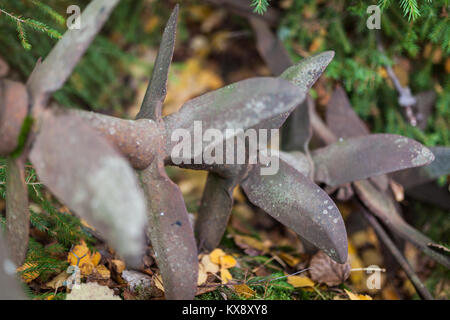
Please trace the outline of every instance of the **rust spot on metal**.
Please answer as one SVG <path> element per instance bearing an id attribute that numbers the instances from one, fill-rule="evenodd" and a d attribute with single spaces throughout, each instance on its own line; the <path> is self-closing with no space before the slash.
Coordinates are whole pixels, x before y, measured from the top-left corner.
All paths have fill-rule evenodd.
<path id="1" fill-rule="evenodd" d="M 23 122 L 28 112 L 28 96 L 26 88 L 23 84 L 9 80 L 0 80 L 0 156 L 5 156 L 13 152 L 17 148 L 18 142 L 18 138 L 20 134 Z"/>

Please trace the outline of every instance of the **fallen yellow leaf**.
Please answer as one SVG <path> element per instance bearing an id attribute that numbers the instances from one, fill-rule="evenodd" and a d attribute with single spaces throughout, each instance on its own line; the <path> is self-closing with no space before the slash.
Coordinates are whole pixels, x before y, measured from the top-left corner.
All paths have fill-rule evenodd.
<path id="1" fill-rule="evenodd" d="M 154 280 L 155 286 L 159 289 L 164 292 L 164 287 L 162 277 L 159 273 L 158 275 L 156 275 Z"/>
<path id="2" fill-rule="evenodd" d="M 116 259 L 113 259 L 112 262 L 114 269 L 118 274 L 120 274 L 125 270 L 126 266 L 124 262 L 120 260 Z"/>
<path id="3" fill-rule="evenodd" d="M 216 248 L 218 249 L 214 249 L 209 255 L 211 262 L 216 263 L 214 264 L 220 265 L 220 258 L 226 255 L 224 251 L 222 249 Z"/>
<path id="4" fill-rule="evenodd" d="M 91 261 L 94 266 L 97 266 L 99 263 L 101 259 L 101 255 L 98 251 L 94 253 L 91 257 Z"/>
<path id="5" fill-rule="evenodd" d="M 311 279 L 307 277 L 297 276 L 288 276 L 287 278 L 287 282 L 296 288 L 309 287 L 313 287 L 315 284 Z"/>
<path id="6" fill-rule="evenodd" d="M 37 271 L 32 271 L 28 272 L 24 272 L 21 276 L 24 281 L 24 282 L 29 283 L 35 279 L 39 276 L 39 272 Z M 38 265 L 35 263 L 24 263 L 21 267 L 17 268 L 17 272 L 20 272 L 25 271 L 32 268 L 36 268 Z"/>
<path id="7" fill-rule="evenodd" d="M 200 286 L 204 284 L 207 280 L 207 272 L 203 264 L 199 263 L 198 278 L 197 285 Z"/>
<path id="8" fill-rule="evenodd" d="M 235 285 L 234 288 L 235 292 L 240 296 L 246 298 L 250 298 L 252 297 L 257 293 L 245 284 L 241 284 L 239 285 Z"/>
<path id="9" fill-rule="evenodd" d="M 91 259 L 91 255 L 89 249 L 83 240 L 80 245 L 76 245 L 68 255 L 67 259 L 70 265 L 76 266 L 77 264 L 80 269 L 82 275 L 85 276 L 92 274 L 93 270 L 95 266 Z M 99 256 L 96 256 L 94 259 L 100 261 Z"/>
<path id="10" fill-rule="evenodd" d="M 346 289 L 344 289 L 348 296 L 349 296 L 350 300 L 372 300 L 372 297 L 371 297 L 367 295 L 363 295 L 355 294 L 350 291 Z"/>
<path id="11" fill-rule="evenodd" d="M 101 277 L 101 278 L 106 280 L 109 279 L 111 275 L 110 270 L 109 270 L 103 265 L 98 265 L 96 268 L 96 270 Z"/>
<path id="12" fill-rule="evenodd" d="M 299 263 L 302 261 L 300 259 L 293 256 L 287 253 L 283 252 L 282 251 L 279 255 L 279 257 L 287 263 L 290 267 L 294 267 Z"/>
<path id="13" fill-rule="evenodd" d="M 226 256 L 222 256 L 218 259 L 220 260 L 220 264 L 222 267 L 223 268 L 228 268 L 226 269 L 236 266 L 237 262 L 236 261 L 233 257 L 229 255 L 224 255 Z"/>
<path id="14" fill-rule="evenodd" d="M 222 284 L 225 284 L 232 280 L 232 276 L 230 272 L 227 269 L 223 268 L 220 270 L 221 274 Z"/>
<path id="15" fill-rule="evenodd" d="M 204 255 L 201 259 L 201 263 L 205 269 L 205 271 L 210 273 L 215 274 L 218 272 L 219 272 L 219 266 L 211 261 L 210 256 L 208 255 Z"/>

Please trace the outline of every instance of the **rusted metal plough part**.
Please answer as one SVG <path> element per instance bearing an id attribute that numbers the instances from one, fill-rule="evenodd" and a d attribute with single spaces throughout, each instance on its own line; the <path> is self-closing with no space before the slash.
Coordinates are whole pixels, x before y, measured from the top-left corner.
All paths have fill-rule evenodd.
<path id="1" fill-rule="evenodd" d="M 392 241 L 382 228 L 387 227 L 394 234 L 411 242 L 432 258 L 450 269 L 450 260 L 447 254 L 437 251 L 438 245 L 402 220 L 399 209 L 389 188 L 392 179 L 396 180 L 404 186 L 407 194 L 413 188 L 450 173 L 450 149 L 442 147 L 426 148 L 411 139 L 394 135 L 371 135 L 366 125 L 354 112 L 343 89 L 337 86 L 327 107 L 326 125 L 312 107 L 295 110 L 282 128 L 283 137 L 282 146 L 285 150 L 295 150 L 304 152 L 307 158 L 310 154 L 307 146 L 311 137 L 311 129 L 318 140 L 329 146 L 313 151 L 311 155 L 313 164 L 312 177 L 316 182 L 326 183 L 328 192 L 337 191 L 337 197 L 346 200 L 356 194 L 358 199 L 365 207 L 369 223 L 376 229 L 381 241 L 385 243 L 397 261 L 405 270 L 422 298 L 427 299 L 433 298 L 414 273 L 401 253 L 392 247 Z M 249 21 L 256 34 L 258 50 L 274 74 L 279 74 L 279 70 L 291 64 L 289 57 L 279 41 L 264 21 L 252 17 Z M 436 200 L 436 204 L 448 208 L 450 199 L 448 193 L 439 198 L 433 197 L 427 200 Z M 385 225 L 379 225 L 377 220 L 368 215 L 373 215 Z M 389 176 L 384 174 L 394 172 Z"/>
<path id="2" fill-rule="evenodd" d="M 19 239 L 14 239 L 14 234 L 8 233 L 8 241 L 16 264 L 21 264 L 25 256 L 28 237 L 28 211 L 26 187 L 24 180 L 24 159 L 30 158 L 40 179 L 54 195 L 95 228 L 127 261 L 129 266 L 138 263 L 144 247 L 144 232 L 151 241 L 164 284 L 166 297 L 170 299 L 191 299 L 195 296 L 197 279 L 197 246 L 180 189 L 167 176 L 163 166 L 173 164 L 170 156 L 175 145 L 171 138 L 173 131 L 182 128 L 193 134 L 195 121 L 201 121 L 205 130 L 209 128 L 274 129 L 280 127 L 295 107 L 303 102 L 309 89 L 332 59 L 333 53 L 329 52 L 307 59 L 287 70 L 281 78 L 257 78 L 239 82 L 189 101 L 175 114 L 162 118 L 161 110 L 166 94 L 167 76 L 174 49 L 178 6 L 173 12 L 165 29 L 148 90 L 136 120 L 125 120 L 88 112 L 51 109 L 46 107 L 49 98 L 53 92 L 61 87 L 118 1 L 96 0 L 91 2 L 82 15 L 83 28 L 80 32 L 69 30 L 44 61 L 38 63 L 26 85 L 28 94 L 27 113 L 19 114 L 10 120 L 15 122 L 6 129 L 11 136 L 2 138 L 6 143 L 1 155 L 8 155 L 7 204 L 7 227 L 21 228 Z M 261 165 L 178 164 L 179 166 L 210 171 L 204 196 L 196 228 L 200 242 L 211 248 L 223 232 L 232 205 L 231 192 L 235 185 L 240 184 L 251 201 L 329 254 L 334 259 L 341 263 L 347 260 L 347 241 L 344 223 L 338 209 L 326 192 L 315 185 L 310 178 L 315 176 L 309 152 L 304 157 L 298 154 L 281 155 L 279 172 L 272 176 L 260 176 Z M 431 161 L 429 156 L 413 162 L 404 162 L 402 169 Z M 4 114 L 11 114 L 10 106 L 2 105 L 0 111 L 0 123 L 4 125 Z M 413 155 L 417 155 L 420 145 L 408 140 L 407 147 Z M 20 141 L 27 137 L 26 143 L 13 145 L 18 136 Z M 6 98 L 15 92 L 2 93 Z M 204 233 L 208 227 L 216 232 Z M 33 119 L 31 127 L 26 118 Z M 221 194 L 217 198 L 213 191 Z M 138 179 L 132 167 L 138 172 Z"/>
<path id="3" fill-rule="evenodd" d="M 173 12 L 166 27 L 150 84 L 137 120 L 131 121 L 88 112 L 48 108 L 47 103 L 52 94 L 62 86 L 118 1 L 95 0 L 90 3 L 82 15 L 83 27 L 78 31 L 68 31 L 43 62 L 38 62 L 26 85 L 2 80 L 0 119 L 2 137 L 1 156 L 8 156 L 7 199 L 7 238 L 16 266 L 23 263 L 27 249 L 29 219 L 27 190 L 24 179 L 24 166 L 26 158 L 31 161 L 41 182 L 60 200 L 95 228 L 104 238 L 131 266 L 138 263 L 144 248 L 144 232 L 150 238 L 161 273 L 167 299 L 191 299 L 195 296 L 197 279 L 197 246 L 180 189 L 167 176 L 163 166 L 171 160 L 170 156 L 174 144 L 169 138 L 174 130 L 182 128 L 192 132 L 194 121 L 202 121 L 205 128 L 277 129 L 293 110 L 305 97 L 305 93 L 285 80 L 274 78 L 257 78 L 239 82 L 187 102 L 179 112 L 162 119 L 161 108 L 166 94 L 167 76 L 174 45 L 178 7 Z M 321 228 L 317 234 L 324 234 L 330 254 L 339 260 L 345 260 L 347 244 L 342 220 L 336 207 L 331 202 L 337 221 L 332 229 Z M 226 177 L 233 175 L 239 166 L 202 164 L 201 168 Z M 307 76 L 311 85 L 321 75 L 301 66 L 299 72 Z M 323 191 L 318 190 L 317 203 L 323 197 L 332 202 Z M 283 212 L 282 203 L 275 202 L 272 206 Z M 254 167 L 244 166 L 243 174 L 247 172 Z M 137 170 L 139 180 L 132 168 Z"/>

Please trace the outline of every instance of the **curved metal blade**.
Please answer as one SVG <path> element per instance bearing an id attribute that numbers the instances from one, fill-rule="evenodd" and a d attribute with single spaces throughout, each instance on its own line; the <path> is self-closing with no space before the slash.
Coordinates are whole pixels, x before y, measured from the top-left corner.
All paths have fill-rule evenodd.
<path id="1" fill-rule="evenodd" d="M 450 258 L 445 256 L 430 248 L 428 244 L 433 243 L 433 241 L 412 227 L 403 220 L 397 210 L 393 199 L 390 195 L 380 191 L 368 180 L 363 180 L 352 182 L 359 197 L 363 202 L 376 216 L 380 218 L 391 231 L 414 244 L 426 254 L 448 268 L 450 268 Z"/>
<path id="2" fill-rule="evenodd" d="M 295 65 L 292 66 L 283 72 L 280 77 L 293 83 L 303 91 L 307 92 L 314 84 L 317 80 L 322 74 L 328 65 L 334 57 L 334 51 L 327 51 L 320 53 L 304 59 Z"/>
<path id="3" fill-rule="evenodd" d="M 2 235 L 0 233 L 0 263 L 1 261 L 0 270 L 0 300 L 25 300 L 25 296 L 23 291 L 21 289 L 16 274 L 16 270 L 17 266 L 14 262 L 9 259 L 9 253 L 3 239 Z"/>
<path id="4" fill-rule="evenodd" d="M 250 24 L 256 35 L 257 48 L 259 53 L 274 75 L 278 76 L 284 72 L 288 68 L 292 66 L 292 62 L 287 51 L 282 42 L 271 30 L 266 22 L 259 18 L 253 17 L 249 17 Z"/>
<path id="5" fill-rule="evenodd" d="M 408 168 L 420 166 L 427 164 L 434 160 L 434 157 L 430 150 L 414 140 L 399 135 L 383 134 L 372 134 L 374 135 L 363 136 L 345 139 L 317 150 L 312 153 L 312 157 L 315 165 L 315 176 L 314 180 L 324 182 L 333 187 L 341 185 L 349 182 Z"/>
<path id="6" fill-rule="evenodd" d="M 168 21 L 163 34 L 160 47 L 158 53 L 154 66 L 149 86 L 148 87 L 140 110 L 135 119 L 141 119 L 148 118 L 159 122 L 162 118 L 162 106 L 167 93 L 167 83 L 169 70 L 174 51 L 176 37 L 177 21 L 179 9 L 179 5 L 177 3 Z"/>
<path id="7" fill-rule="evenodd" d="M 338 209 L 331 198 L 320 188 L 302 174 L 280 158 L 279 169 L 275 175 L 260 175 L 260 167 L 256 166 L 241 184 L 243 189 L 252 203 L 260 207 L 276 219 L 325 252 L 333 259 L 340 263 L 346 263 L 348 251 L 347 237 L 344 222 Z"/>
<path id="8" fill-rule="evenodd" d="M 175 129 L 186 129 L 193 137 L 195 123 L 201 124 L 203 132 L 210 128 L 216 129 L 224 133 L 226 129 L 241 129 L 245 131 L 250 128 L 258 128 L 272 129 L 279 128 L 293 109 L 304 100 L 306 91 L 300 90 L 286 80 L 275 78 L 253 78 L 238 82 L 188 101 L 179 111 L 164 118 L 167 132 L 170 138 Z M 168 138 L 166 149 L 170 155 L 172 149 L 178 142 Z"/>
<path id="9" fill-rule="evenodd" d="M 171 181 L 165 171 L 162 161 L 153 162 L 147 169 L 139 172 L 140 179 L 147 199 L 148 209 L 147 213 L 148 219 L 148 234 L 155 252 L 156 260 L 161 272 L 165 293 L 167 299 L 193 299 L 195 295 L 197 286 L 198 270 L 197 249 L 193 231 L 181 192 L 178 186 Z"/>
<path id="10" fill-rule="evenodd" d="M 346 92 L 341 86 L 337 86 L 330 99 L 326 109 L 326 122 L 331 131 L 339 138 L 345 138 L 368 135 L 370 132 L 366 125 L 354 111 L 348 99 Z"/>
<path id="11" fill-rule="evenodd" d="M 429 148 L 435 157 L 435 160 L 431 163 L 425 166 L 417 168 L 413 168 L 393 173 L 391 176 L 394 180 L 402 185 L 406 189 L 410 188 L 433 181 L 441 176 L 450 174 L 450 147 L 431 147 Z"/>
<path id="12" fill-rule="evenodd" d="M 22 265 L 25 260 L 28 248 L 29 232 L 30 216 L 28 206 L 28 191 L 25 182 L 25 171 L 23 158 L 16 159 L 8 158 L 7 163 L 6 192 L 6 227 L 7 239 L 14 263 L 19 266 Z"/>
<path id="13" fill-rule="evenodd" d="M 27 85 L 33 98 L 40 100 L 43 95 L 48 95 L 61 88 L 70 75 L 77 64 L 99 31 L 106 21 L 113 9 L 118 4 L 119 0 L 93 0 L 88 5 L 81 15 L 80 29 L 74 29 L 68 30 L 52 50 L 42 64 L 38 64 L 28 80 Z"/>
<path id="14" fill-rule="evenodd" d="M 146 208 L 144 196 L 140 189 L 138 180 L 134 172 L 125 159 L 105 140 L 94 130 L 73 114 L 64 114 L 54 115 L 49 111 L 45 111 L 41 125 L 30 154 L 30 158 L 40 179 L 54 195 L 101 233 L 114 249 L 131 264 L 141 258 L 143 251 Z"/>

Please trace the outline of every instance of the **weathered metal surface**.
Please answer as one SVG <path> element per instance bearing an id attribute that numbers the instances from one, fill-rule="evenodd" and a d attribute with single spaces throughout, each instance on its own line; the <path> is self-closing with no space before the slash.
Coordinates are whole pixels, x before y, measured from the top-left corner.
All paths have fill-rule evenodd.
<path id="1" fill-rule="evenodd" d="M 233 205 L 233 191 L 239 182 L 242 175 L 248 170 L 246 165 L 237 165 L 232 170 L 235 172 L 232 176 L 224 177 L 214 173 L 209 173 L 207 179 L 197 217 L 195 226 L 195 230 L 198 246 L 200 250 L 205 250 L 210 251 L 217 248 L 224 234 L 231 212 Z"/>
<path id="2" fill-rule="evenodd" d="M 25 183 L 24 160 L 23 158 L 14 159 L 8 158 L 7 163 L 6 192 L 6 231 L 7 239 L 13 260 L 16 265 L 22 265 L 26 257 L 28 247 L 29 231 L 29 223 L 28 194 L 27 187 Z"/>
<path id="3" fill-rule="evenodd" d="M 311 181 L 287 163 L 280 159 L 278 174 L 272 175 L 260 175 L 259 165 L 255 167 L 241 183 L 241 186 L 252 203 L 258 206 L 285 225 L 292 229 L 301 236 L 315 245 L 326 253 L 333 259 L 340 263 L 345 263 L 347 259 L 347 237 L 344 222 L 338 209 L 331 198 L 321 189 Z"/>
<path id="4" fill-rule="evenodd" d="M 164 129 L 159 126 L 155 121 L 147 119 L 135 120 L 127 120 L 91 112 L 80 111 L 76 110 L 72 110 L 68 112 L 77 116 L 83 119 L 85 123 L 92 127 L 114 146 L 129 160 L 131 165 L 136 169 L 142 170 L 149 166 L 154 159 L 157 152 L 164 152 L 164 149 L 159 150 L 156 146 L 161 138 L 165 136 Z"/>
<path id="5" fill-rule="evenodd" d="M 280 159 L 298 171 L 303 175 L 306 177 L 309 177 L 311 172 L 312 172 L 311 164 L 307 156 L 303 153 L 299 151 L 286 152 L 280 151 L 279 150 L 279 155 Z"/>
<path id="6" fill-rule="evenodd" d="M 40 179 L 54 195 L 101 233 L 109 243 L 120 255 L 131 263 L 140 258 L 143 250 L 146 208 L 144 195 L 140 189 L 137 177 L 125 159 L 105 140 L 79 118 L 72 114 L 63 113 L 55 115 L 48 110 L 41 113 L 41 119 L 40 128 L 30 154 L 30 158 Z"/>
<path id="7" fill-rule="evenodd" d="M 42 63 L 37 66 L 28 80 L 27 85 L 30 91 L 34 106 L 44 107 L 47 99 L 49 95 L 62 87 L 71 74 L 74 68 L 106 21 L 113 9 L 118 4 L 119 0 L 93 0 L 88 5 L 80 16 L 81 22 L 81 29 L 76 29 L 68 30 Z"/>
<path id="8" fill-rule="evenodd" d="M 224 134 L 226 129 L 239 129 L 246 130 L 251 128 L 260 129 L 267 129 L 278 128 L 297 105 L 303 101 L 306 91 L 300 90 L 287 81 L 275 78 L 253 78 L 232 84 L 189 101 L 179 111 L 164 118 L 168 136 L 166 149 L 169 156 L 172 149 L 178 142 L 171 139 L 171 134 L 177 129 L 187 129 L 191 136 L 194 137 L 194 121 L 201 121 L 203 132 L 210 128 L 219 130 Z M 208 146 L 208 142 L 204 142 L 204 149 Z"/>
<path id="9" fill-rule="evenodd" d="M 0 156 L 5 156 L 13 152 L 18 147 L 18 140 L 22 126 L 28 112 L 28 96 L 27 91 L 24 85 L 20 83 L 8 80 L 4 80 L 0 79 Z"/>
<path id="10" fill-rule="evenodd" d="M 417 122 L 417 127 L 423 130 L 427 129 L 426 128 L 429 117 L 431 115 L 433 107 L 436 101 L 436 97 L 437 97 L 436 93 L 433 89 L 432 91 L 427 91 L 418 93 L 415 97 L 417 103 L 413 107 L 415 114 Z"/>
<path id="11" fill-rule="evenodd" d="M 428 244 L 433 242 L 433 241 L 406 223 L 401 217 L 396 208 L 394 200 L 390 195 L 380 191 L 368 180 L 354 181 L 353 184 L 358 195 L 361 200 L 370 211 L 383 221 L 384 224 L 394 233 L 409 241 L 420 249 L 426 254 L 448 268 L 450 268 L 450 258 L 443 255 L 429 248 Z"/>
<path id="12" fill-rule="evenodd" d="M 17 265 L 10 259 L 9 251 L 3 238 L 0 233 L 0 300 L 25 300 L 25 294 L 21 289 L 19 283 L 16 272 Z"/>
<path id="13" fill-rule="evenodd" d="M 326 123 L 333 133 L 339 138 L 346 138 L 366 135 L 370 134 L 370 132 L 366 125 L 354 111 L 349 101 L 345 91 L 341 86 L 337 86 L 330 99 L 326 109 Z"/>
<path id="14" fill-rule="evenodd" d="M 248 0 L 205 0 L 212 4 L 222 6 L 233 13 L 241 16 L 248 17 L 257 17 L 264 20 L 268 23 L 273 26 L 277 26 L 280 15 L 280 12 L 279 12 L 273 8 L 269 7 L 267 11 L 263 15 L 253 12 L 250 1 Z"/>
<path id="15" fill-rule="evenodd" d="M 374 134 L 372 135 L 343 139 L 338 142 L 314 151 L 312 155 L 315 166 L 315 180 L 324 182 L 331 186 L 338 186 L 345 183 L 408 168 L 420 166 L 427 164 L 434 160 L 434 157 L 430 150 L 414 140 L 399 135 L 383 134 Z"/>
<path id="16" fill-rule="evenodd" d="M 328 65 L 334 57 L 334 51 L 325 51 L 302 60 L 298 63 L 285 70 L 280 77 L 287 80 L 291 82 L 301 89 L 307 92 L 322 74 Z"/>
<path id="17" fill-rule="evenodd" d="M 312 129 L 310 121 L 310 111 L 314 106 L 314 102 L 310 96 L 308 95 L 305 101 L 298 107 L 294 111 L 286 121 L 282 129 L 282 135 L 281 139 L 282 145 L 282 149 L 286 151 L 300 151 L 305 153 L 309 155 L 309 145 L 312 135 Z"/>
<path id="18" fill-rule="evenodd" d="M 167 93 L 167 83 L 169 70 L 174 51 L 176 36 L 177 22 L 179 7 L 177 3 L 172 13 L 165 28 L 158 53 L 154 66 L 149 86 L 148 87 L 140 110 L 135 119 L 151 119 L 159 122 L 162 118 L 162 106 Z"/>
<path id="19" fill-rule="evenodd" d="M 450 191 L 444 187 L 439 187 L 434 181 L 429 183 L 420 185 L 406 189 L 406 195 L 413 198 L 439 206 L 450 211 Z"/>
<path id="20" fill-rule="evenodd" d="M 158 160 L 153 162 L 151 166 L 144 170 L 139 172 L 141 183 L 147 198 L 148 234 L 155 253 L 156 260 L 162 276 L 166 299 L 193 299 L 196 294 L 198 271 L 197 249 L 193 232 L 180 188 L 168 178 L 162 161 Z"/>
<path id="21" fill-rule="evenodd" d="M 9 65 L 5 62 L 7 61 L 3 60 L 0 56 L 0 78 L 5 77 L 9 72 Z"/>
<path id="22" fill-rule="evenodd" d="M 256 45 L 259 53 L 275 76 L 279 76 L 288 68 L 293 64 L 290 58 L 288 53 L 283 44 L 273 33 L 270 29 L 268 25 L 263 19 L 255 17 L 250 17 L 249 21 L 256 35 Z"/>
<path id="23" fill-rule="evenodd" d="M 430 149 L 436 159 L 431 163 L 425 166 L 403 170 L 394 173 L 390 175 L 394 180 L 402 185 L 406 189 L 433 181 L 441 176 L 450 174 L 450 147 L 430 147 Z"/>

